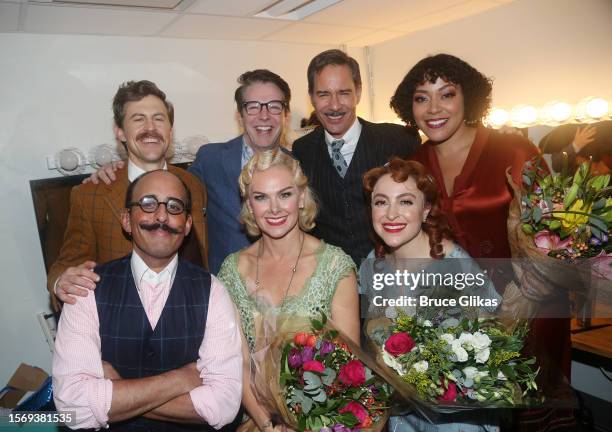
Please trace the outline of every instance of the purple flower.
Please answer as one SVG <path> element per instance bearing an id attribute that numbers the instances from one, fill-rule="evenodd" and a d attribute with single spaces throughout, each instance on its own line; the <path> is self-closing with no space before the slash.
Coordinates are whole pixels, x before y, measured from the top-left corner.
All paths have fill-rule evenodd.
<path id="1" fill-rule="evenodd" d="M 321 356 L 325 356 L 335 350 L 335 345 L 329 341 L 323 340 L 321 344 L 319 352 Z"/>
<path id="2" fill-rule="evenodd" d="M 306 346 L 308 347 L 304 347 L 301 353 L 301 359 L 303 363 L 313 360 L 314 356 L 314 350 L 312 347 Z"/>
<path id="3" fill-rule="evenodd" d="M 351 432 L 351 429 L 341 424 L 335 424 L 332 428 L 333 432 Z"/>
<path id="4" fill-rule="evenodd" d="M 602 244 L 602 243 L 599 239 L 595 237 L 591 237 L 589 243 L 594 246 L 598 246 Z"/>
<path id="5" fill-rule="evenodd" d="M 298 349 L 292 348 L 288 356 L 288 363 L 291 368 L 295 369 L 299 368 L 302 364 L 303 362 L 301 354 Z"/>

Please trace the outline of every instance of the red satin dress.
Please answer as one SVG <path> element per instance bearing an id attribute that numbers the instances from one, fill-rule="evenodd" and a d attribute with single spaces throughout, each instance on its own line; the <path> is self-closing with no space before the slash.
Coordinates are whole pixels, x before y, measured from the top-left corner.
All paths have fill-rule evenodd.
<path id="1" fill-rule="evenodd" d="M 446 191 L 437 156 L 433 144 L 427 142 L 411 157 L 426 166 L 434 177 L 441 192 L 440 203 L 459 244 L 474 258 L 511 258 L 507 234 L 507 221 L 509 206 L 513 195 L 506 178 L 506 169 L 511 166 L 512 176 L 516 182 L 520 181 L 524 162 L 539 154 L 537 148 L 527 140 L 515 134 L 502 134 L 483 127 L 479 127 L 463 168 L 454 181 L 453 193 L 449 196 Z M 528 343 L 533 344 L 536 352 L 543 349 L 549 359 L 561 367 L 563 373 L 570 379 L 571 355 L 570 320 L 565 318 L 558 319 L 540 318 L 532 322 Z M 569 303 L 566 298 L 553 302 L 546 302 L 542 307 L 547 309 L 552 308 L 557 311 L 566 309 L 569 317 Z"/>

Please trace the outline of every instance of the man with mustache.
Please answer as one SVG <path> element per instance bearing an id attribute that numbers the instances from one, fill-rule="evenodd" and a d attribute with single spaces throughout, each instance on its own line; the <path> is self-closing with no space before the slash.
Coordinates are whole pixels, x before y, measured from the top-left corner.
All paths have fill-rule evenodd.
<path id="1" fill-rule="evenodd" d="M 274 72 L 264 69 L 258 69 L 243 73 L 238 79 L 239 86 L 234 95 L 237 111 L 237 118 L 244 133 L 228 142 L 206 144 L 199 149 L 195 160 L 189 170 L 199 178 L 206 187 L 208 195 L 208 203 L 207 216 L 210 226 L 215 228 L 209 232 L 208 262 L 211 273 L 216 274 L 219 270 L 223 261 L 228 255 L 245 247 L 251 242 L 239 220 L 241 201 L 238 185 L 238 178 L 242 169 L 256 152 L 272 149 L 280 145 L 284 145 L 284 133 L 289 121 L 291 91 L 286 81 Z M 108 184 L 115 180 L 114 167 L 121 167 L 123 163 L 119 162 L 113 166 L 108 164 L 90 177 L 93 182 L 98 182 L 98 178 Z"/>
<path id="2" fill-rule="evenodd" d="M 420 146 L 420 139 L 415 129 L 388 123 L 370 123 L 356 116 L 356 107 L 360 100 L 362 88 L 359 65 L 356 60 L 340 50 L 332 49 L 319 54 L 312 59 L 307 70 L 309 96 L 317 116 L 322 126 L 294 142 L 293 151 L 320 201 L 320 211 L 313 234 L 331 244 L 341 247 L 359 265 L 362 258 L 366 257 L 373 247 L 368 235 L 368 223 L 362 187 L 362 175 L 370 169 L 384 164 L 394 156 L 406 158 Z"/>
<path id="3" fill-rule="evenodd" d="M 76 421 L 70 428 L 107 428 L 110 422 L 112 430 L 159 430 L 170 431 L 218 429 L 232 421 L 240 406 L 242 377 L 241 336 L 234 307 L 223 285 L 200 266 L 178 257 L 179 248 L 192 227 L 190 191 L 179 177 L 165 170 L 154 170 L 142 174 L 129 185 L 121 215 L 122 228 L 132 237 L 133 253 L 96 267 L 94 272 L 100 276 L 96 290 L 64 307 L 60 320 L 53 358 L 53 383 L 55 403 L 58 409 L 75 412 Z"/>
<path id="4" fill-rule="evenodd" d="M 166 169 L 180 177 L 188 185 L 193 201 L 193 230 L 182 245 L 181 256 L 201 265 L 207 265 L 207 231 L 204 213 L 207 198 L 203 187 L 196 177 L 181 169 L 167 164 L 166 158 L 172 139 L 174 109 L 164 93 L 152 81 L 127 81 L 120 86 L 113 100 L 114 132 L 117 139 L 125 145 L 128 155 L 128 164 L 114 172 L 116 181 L 111 184 L 83 184 L 72 189 L 71 196 L 71 206 L 63 245 L 57 259 L 50 269 L 48 275 L 48 290 L 62 301 L 73 304 L 76 300 L 73 295 L 85 296 L 89 290 L 94 289 L 99 277 L 92 271 L 97 263 L 103 263 L 123 256 L 131 250 L 131 241 L 122 233 L 120 216 L 124 197 L 129 183 L 143 173 L 151 170 Z M 57 299 L 52 295 L 55 310 L 60 309 Z"/>

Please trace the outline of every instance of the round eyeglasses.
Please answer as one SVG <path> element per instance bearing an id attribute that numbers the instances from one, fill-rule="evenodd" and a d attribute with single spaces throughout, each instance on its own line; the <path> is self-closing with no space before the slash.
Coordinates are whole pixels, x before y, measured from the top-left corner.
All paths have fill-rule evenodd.
<path id="1" fill-rule="evenodd" d="M 132 202 L 128 203 L 128 207 L 138 206 L 146 213 L 153 213 L 158 210 L 159 205 L 164 204 L 168 213 L 172 215 L 179 215 L 188 210 L 185 205 L 183 201 L 177 198 L 170 197 L 167 201 L 164 202 L 158 201 L 156 197 L 152 195 L 146 195 L 141 198 L 138 202 Z"/>
<path id="2" fill-rule="evenodd" d="M 264 106 L 265 106 L 270 114 L 274 115 L 278 115 L 282 113 L 285 108 L 285 102 L 278 100 L 273 100 L 268 102 L 264 103 L 257 101 L 247 101 L 242 104 L 243 109 L 245 110 L 248 115 L 256 115 L 260 113 Z"/>

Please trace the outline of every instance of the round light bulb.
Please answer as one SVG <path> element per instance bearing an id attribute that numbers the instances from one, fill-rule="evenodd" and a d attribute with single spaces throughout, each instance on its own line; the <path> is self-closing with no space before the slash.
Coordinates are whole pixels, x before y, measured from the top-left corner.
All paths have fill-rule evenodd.
<path id="1" fill-rule="evenodd" d="M 607 115 L 609 111 L 609 105 L 607 101 L 601 98 L 593 98 L 587 102 L 585 108 L 587 116 L 592 118 L 597 119 L 601 118 Z"/>
<path id="2" fill-rule="evenodd" d="M 487 117 L 489 124 L 494 128 L 499 128 L 507 123 L 509 119 L 509 113 L 505 110 L 498 108 L 493 108 L 489 113 Z"/>
<path id="3" fill-rule="evenodd" d="M 536 123 L 538 117 L 538 113 L 535 107 L 528 105 L 520 105 L 513 108 L 511 113 L 512 125 L 520 128 L 530 126 Z"/>
<path id="4" fill-rule="evenodd" d="M 79 164 L 79 157 L 74 151 L 70 150 L 62 150 L 59 156 L 59 160 L 60 166 L 63 170 L 68 171 L 73 171 L 78 168 Z"/>
<path id="5" fill-rule="evenodd" d="M 551 106 L 550 115 L 553 121 L 560 123 L 567 121 L 571 117 L 572 111 L 572 107 L 568 104 L 564 102 L 556 102 Z"/>
<path id="6" fill-rule="evenodd" d="M 108 164 L 112 162 L 112 152 L 105 146 L 100 146 L 95 149 L 94 154 L 94 160 L 96 165 L 101 166 Z"/>

